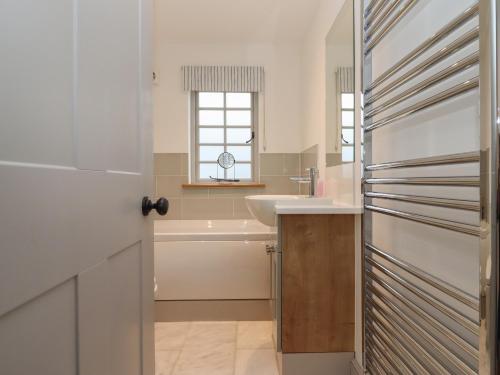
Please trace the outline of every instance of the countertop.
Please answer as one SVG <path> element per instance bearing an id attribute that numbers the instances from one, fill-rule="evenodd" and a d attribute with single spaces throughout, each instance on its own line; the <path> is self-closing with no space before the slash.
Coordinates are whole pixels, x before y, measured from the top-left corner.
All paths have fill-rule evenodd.
<path id="1" fill-rule="evenodd" d="M 307 200 L 303 204 L 297 205 L 296 203 L 288 205 L 284 203 L 275 206 L 276 214 L 280 215 L 297 214 L 363 214 L 363 207 L 359 206 L 332 202 L 331 204 L 307 204 Z"/>

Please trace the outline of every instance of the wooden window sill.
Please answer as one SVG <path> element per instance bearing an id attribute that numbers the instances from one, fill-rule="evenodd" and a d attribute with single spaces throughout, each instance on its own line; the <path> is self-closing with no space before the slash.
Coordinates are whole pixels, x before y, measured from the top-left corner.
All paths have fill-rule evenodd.
<path id="1" fill-rule="evenodd" d="M 222 182 L 220 183 L 197 183 L 183 184 L 182 187 L 184 189 L 208 188 L 265 188 L 266 186 L 265 184 L 257 183 L 250 183 L 236 182 L 234 183 Z"/>

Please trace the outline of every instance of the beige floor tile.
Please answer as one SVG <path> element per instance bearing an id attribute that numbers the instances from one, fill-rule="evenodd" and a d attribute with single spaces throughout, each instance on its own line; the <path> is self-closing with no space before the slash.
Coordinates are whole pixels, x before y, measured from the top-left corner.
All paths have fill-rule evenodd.
<path id="1" fill-rule="evenodd" d="M 236 355 L 235 375 L 278 375 L 278 372 L 276 358 L 274 350 L 270 349 L 264 350 L 237 350 Z"/>
<path id="2" fill-rule="evenodd" d="M 235 343 L 226 343 L 212 346 L 212 348 L 206 347 L 201 350 L 198 348 L 185 348 L 182 350 L 173 372 L 172 375 L 234 375 L 235 351 Z"/>
<path id="3" fill-rule="evenodd" d="M 198 349 L 202 351 L 216 347 L 222 344 L 231 344 L 235 346 L 236 340 L 236 322 L 193 322 L 191 326 L 185 343 L 184 348 L 189 349 Z"/>
<path id="4" fill-rule="evenodd" d="M 189 331 L 191 324 L 190 322 L 160 322 L 155 324 L 155 350 L 181 350 L 186 340 L 187 335 Z"/>
<path id="5" fill-rule="evenodd" d="M 176 362 L 180 354 L 180 351 L 156 351 L 155 356 L 155 375 L 171 375 L 174 368 Z"/>
<path id="6" fill-rule="evenodd" d="M 237 339 L 237 349 L 273 349 L 272 330 L 272 322 L 266 321 L 257 321 L 253 322 L 238 322 Z"/>

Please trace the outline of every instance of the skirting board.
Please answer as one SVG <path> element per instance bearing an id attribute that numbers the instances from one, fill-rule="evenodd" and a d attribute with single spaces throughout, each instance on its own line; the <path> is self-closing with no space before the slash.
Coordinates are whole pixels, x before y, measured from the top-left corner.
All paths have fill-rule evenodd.
<path id="1" fill-rule="evenodd" d="M 353 359 L 354 353 L 352 352 L 339 352 L 337 353 L 280 353 L 278 356 L 278 364 L 282 374 L 287 375 L 350 375 L 351 360 Z"/>
<path id="2" fill-rule="evenodd" d="M 350 364 L 350 375 L 364 375 L 365 372 L 362 367 L 355 358 L 353 358 Z"/>
<path id="3" fill-rule="evenodd" d="M 155 321 L 160 322 L 193 321 L 268 321 L 272 320 L 271 308 L 269 300 L 206 300 L 202 301 L 155 301 Z"/>

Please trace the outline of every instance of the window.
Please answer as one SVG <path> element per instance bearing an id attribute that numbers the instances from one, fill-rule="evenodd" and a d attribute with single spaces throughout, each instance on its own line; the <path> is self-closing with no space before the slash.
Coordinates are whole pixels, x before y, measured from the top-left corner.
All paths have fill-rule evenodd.
<path id="1" fill-rule="evenodd" d="M 342 162 L 354 162 L 354 93 L 341 93 L 341 120 L 342 142 Z"/>
<path id="2" fill-rule="evenodd" d="M 253 181 L 255 174 L 256 131 L 257 127 L 256 94 L 250 93 L 213 92 L 194 92 L 193 97 L 193 142 L 192 149 L 193 153 L 192 164 L 193 168 L 192 175 L 199 181 L 208 181 L 214 178 L 225 179 L 235 179 L 247 181 Z M 223 152 L 231 153 L 236 161 L 234 167 L 225 169 L 218 165 L 217 160 Z"/>

